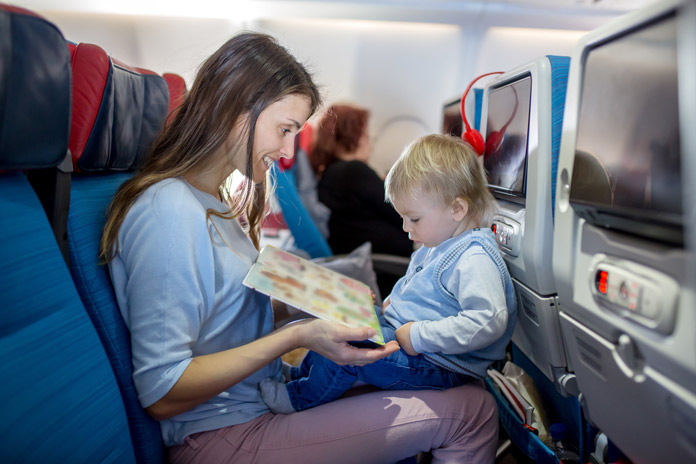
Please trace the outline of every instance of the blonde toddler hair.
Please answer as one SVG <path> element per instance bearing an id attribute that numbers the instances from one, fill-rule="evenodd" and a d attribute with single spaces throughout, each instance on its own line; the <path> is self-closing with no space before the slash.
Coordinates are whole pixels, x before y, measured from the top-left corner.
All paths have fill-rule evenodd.
<path id="1" fill-rule="evenodd" d="M 496 201 L 488 189 L 485 171 L 472 148 L 460 139 L 453 136 L 441 134 L 432 134 L 418 138 L 406 148 L 391 168 L 385 179 L 385 200 L 390 202 L 399 197 L 409 196 L 414 198 L 422 194 L 430 195 L 444 207 L 451 206 L 457 197 L 462 198 L 468 202 L 467 224 L 470 228 L 477 227 L 489 227 L 496 209 Z"/>

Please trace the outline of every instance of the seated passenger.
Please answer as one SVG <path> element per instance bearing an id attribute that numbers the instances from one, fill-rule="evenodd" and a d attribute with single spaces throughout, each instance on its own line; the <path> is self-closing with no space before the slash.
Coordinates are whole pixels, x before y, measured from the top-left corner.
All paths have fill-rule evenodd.
<path id="1" fill-rule="evenodd" d="M 258 382 L 265 377 L 282 378 L 280 355 L 303 346 L 341 364 L 365 365 L 399 350 L 395 341 L 379 349 L 357 349 L 346 342 L 372 337 L 374 330 L 350 328 L 318 319 L 307 319 L 273 330 L 274 315 L 269 298 L 243 285 L 242 280 L 257 257 L 260 219 L 266 207 L 265 191 L 269 167 L 279 159 L 292 157 L 295 134 L 320 103 L 318 89 L 303 66 L 270 36 L 244 32 L 230 39 L 203 64 L 175 119 L 161 131 L 142 170 L 120 188 L 110 207 L 101 247 L 102 258 L 107 260 L 119 307 L 131 334 L 135 384 L 143 407 L 159 422 L 170 462 L 280 462 L 284 463 L 329 462 L 394 462 L 432 448 L 435 462 L 493 462 L 497 440 L 497 417 L 494 399 L 479 385 L 468 385 L 443 391 L 399 392 L 375 392 L 343 399 L 305 412 L 288 415 L 273 415 L 260 397 Z M 231 201 L 224 187 L 226 179 L 237 169 L 246 176 L 240 195 Z M 247 227 L 240 226 L 241 214 Z"/>
<path id="2" fill-rule="evenodd" d="M 423 136 L 410 145 L 390 170 L 386 180 L 387 196 L 401 216 L 411 239 L 424 244 L 414 253 L 405 276 L 399 280 L 384 304 L 380 322 L 385 341 L 397 340 L 402 349 L 376 362 L 365 365 L 341 365 L 310 351 L 299 367 L 289 369 L 290 381 L 285 384 L 269 378 L 260 382 L 261 395 L 273 412 L 282 413 L 305 410 L 338 398 L 358 380 L 385 389 L 445 389 L 484 378 L 491 363 L 503 358 L 514 328 L 516 308 L 514 287 L 489 225 L 495 210 L 495 202 L 487 187 L 485 174 L 473 150 L 459 139 L 446 135 Z"/>
<path id="3" fill-rule="evenodd" d="M 402 229 L 402 223 L 397 213 L 384 200 L 384 183 L 377 173 L 367 164 L 372 150 L 368 130 L 368 111 L 357 107 L 336 104 L 331 106 L 325 113 L 316 127 L 316 141 L 310 157 L 313 168 L 319 177 L 318 190 L 319 201 L 331 210 L 329 221 L 329 244 L 335 254 L 348 253 L 367 241 L 372 242 L 372 252 L 409 257 L 413 251 L 413 244 Z"/>

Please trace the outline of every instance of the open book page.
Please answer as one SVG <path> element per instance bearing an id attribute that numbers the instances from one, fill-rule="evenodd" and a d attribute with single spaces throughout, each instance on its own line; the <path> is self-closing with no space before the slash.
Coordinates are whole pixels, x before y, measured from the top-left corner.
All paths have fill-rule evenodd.
<path id="1" fill-rule="evenodd" d="M 307 313 L 326 320 L 341 323 L 350 327 L 371 327 L 378 333 L 369 340 L 379 344 L 384 344 L 384 340 L 375 311 L 370 288 L 363 283 L 323 267 L 317 264 L 271 246 L 264 246 L 261 251 L 257 260 L 248 273 L 243 282 L 247 286 L 283 302 L 296 307 Z"/>

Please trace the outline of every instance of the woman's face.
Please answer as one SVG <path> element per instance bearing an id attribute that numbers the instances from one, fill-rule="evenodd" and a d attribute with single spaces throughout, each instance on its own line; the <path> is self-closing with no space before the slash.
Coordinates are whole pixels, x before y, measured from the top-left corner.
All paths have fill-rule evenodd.
<path id="1" fill-rule="evenodd" d="M 294 141 L 297 134 L 310 115 L 310 101 L 308 97 L 301 95 L 288 95 L 266 107 L 260 114 L 257 120 L 255 131 L 253 155 L 252 162 L 253 182 L 258 183 L 263 181 L 267 172 L 273 164 L 281 158 L 292 158 L 294 154 Z"/>

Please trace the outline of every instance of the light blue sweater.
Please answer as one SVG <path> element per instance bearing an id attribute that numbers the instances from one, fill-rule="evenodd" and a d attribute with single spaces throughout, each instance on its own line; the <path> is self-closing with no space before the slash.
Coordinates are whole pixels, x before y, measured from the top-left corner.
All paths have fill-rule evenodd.
<path id="1" fill-rule="evenodd" d="M 435 364 L 447 369 L 480 378 L 485 377 L 486 370 L 494 360 L 502 359 L 513 332 L 516 318 L 516 299 L 513 284 L 491 230 L 472 229 L 452 238 L 433 248 L 422 247 L 413 254 L 406 275 L 397 282 L 389 298 L 390 304 L 385 311 L 385 318 L 396 328 L 410 321 L 415 321 L 410 330 L 411 341 L 414 349 Z"/>
<path id="2" fill-rule="evenodd" d="M 269 333 L 273 326 L 273 317 L 269 298 L 242 285 L 242 281 L 257 256 L 256 250 L 237 222 L 211 217 L 211 222 L 206 220 L 206 209 L 226 211 L 226 206 L 209 194 L 197 190 L 181 179 L 168 179 L 152 186 L 141 195 L 130 209 L 119 231 L 119 252 L 109 267 L 119 307 L 131 334 L 135 384 L 142 406 L 147 407 L 162 398 L 179 379 L 193 357 L 217 352 L 246 344 Z M 181 444 L 187 435 L 246 422 L 269 411 L 261 397 L 256 384 L 264 377 L 281 377 L 279 358 L 241 382 L 191 410 L 160 422 L 165 445 Z"/>

